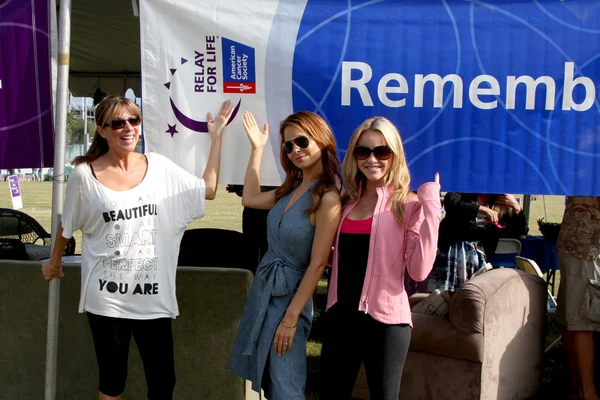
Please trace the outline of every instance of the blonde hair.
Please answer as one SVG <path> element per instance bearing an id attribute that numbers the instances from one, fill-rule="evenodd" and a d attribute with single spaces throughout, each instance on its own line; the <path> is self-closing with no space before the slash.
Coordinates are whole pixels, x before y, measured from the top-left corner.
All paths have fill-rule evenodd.
<path id="1" fill-rule="evenodd" d="M 363 173 L 359 170 L 357 160 L 354 155 L 354 151 L 363 133 L 370 130 L 378 132 L 383 136 L 388 147 L 392 150 L 391 165 L 389 172 L 384 178 L 384 182 L 385 186 L 391 186 L 395 189 L 391 199 L 391 208 L 397 217 L 399 222 L 403 224 L 404 218 L 405 204 L 411 194 L 409 189 L 410 181 L 410 174 L 407 166 L 405 154 L 399 133 L 395 126 L 387 119 L 383 117 L 375 117 L 367 120 L 357 127 L 353 133 L 349 143 L 347 151 L 342 164 L 342 172 L 344 180 L 344 185 L 342 199 L 344 206 L 353 203 L 358 200 L 360 188 L 365 184 L 366 179 Z"/>
<path id="2" fill-rule="evenodd" d="M 509 217 L 513 215 L 513 209 L 510 207 L 503 204 L 499 204 L 495 203 L 492 207 L 492 209 L 498 213 L 498 220 L 500 220 L 505 216 L 503 215 L 508 215 Z"/>

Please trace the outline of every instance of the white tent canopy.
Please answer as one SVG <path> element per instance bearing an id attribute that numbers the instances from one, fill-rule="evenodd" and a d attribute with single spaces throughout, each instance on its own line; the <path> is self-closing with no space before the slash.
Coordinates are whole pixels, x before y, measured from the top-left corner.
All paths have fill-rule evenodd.
<path id="1" fill-rule="evenodd" d="M 93 97 L 98 90 L 102 93 L 123 95 L 127 89 L 132 89 L 136 96 L 140 96 L 140 80 L 141 72 L 140 49 L 140 29 L 138 13 L 138 5 L 135 0 L 129 1 L 122 0 L 84 1 L 72 1 L 71 16 L 71 32 L 69 88 L 73 95 L 79 97 Z M 60 8 L 60 0 L 56 6 Z"/>

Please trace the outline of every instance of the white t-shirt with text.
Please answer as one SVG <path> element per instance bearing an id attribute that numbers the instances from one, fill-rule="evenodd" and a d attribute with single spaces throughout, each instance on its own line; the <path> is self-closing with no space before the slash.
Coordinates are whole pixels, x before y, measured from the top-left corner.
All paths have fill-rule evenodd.
<path id="1" fill-rule="evenodd" d="M 111 317 L 135 319 L 175 318 L 179 313 L 176 297 L 175 282 L 176 269 L 181 239 L 188 224 L 195 219 L 203 217 L 205 205 L 205 180 L 196 177 L 163 156 L 155 153 L 147 153 L 148 167 L 145 177 L 139 185 L 132 189 L 124 191 L 116 191 L 103 186 L 92 174 L 88 164 L 80 164 L 72 171 L 67 186 L 62 222 L 64 238 L 70 238 L 75 230 L 82 230 L 81 285 L 79 312 L 87 311 L 96 314 Z"/>

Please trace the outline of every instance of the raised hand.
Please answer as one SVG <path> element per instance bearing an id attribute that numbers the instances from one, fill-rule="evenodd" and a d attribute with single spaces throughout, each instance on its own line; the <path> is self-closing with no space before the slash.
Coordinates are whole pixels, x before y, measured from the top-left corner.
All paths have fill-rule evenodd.
<path id="1" fill-rule="evenodd" d="M 434 182 L 440 184 L 440 176 L 439 172 L 436 172 L 434 178 Z"/>
<path id="2" fill-rule="evenodd" d="M 222 137 L 225 128 L 230 118 L 234 108 L 230 100 L 228 100 L 223 103 L 221 108 L 214 120 L 212 117 L 212 115 L 209 111 L 207 114 L 207 119 L 208 131 L 212 139 L 217 139 Z"/>
<path id="3" fill-rule="evenodd" d="M 497 198 L 496 203 L 512 208 L 517 213 L 521 211 L 521 208 L 519 204 L 514 196 L 510 194 L 502 194 L 504 195 L 499 195 Z"/>
<path id="4" fill-rule="evenodd" d="M 261 132 L 257 124 L 253 115 L 249 111 L 245 111 L 243 118 L 243 125 L 249 139 L 251 143 L 253 149 L 263 148 L 267 143 L 269 137 L 268 130 L 268 125 L 266 122 L 264 125 L 263 132 Z"/>

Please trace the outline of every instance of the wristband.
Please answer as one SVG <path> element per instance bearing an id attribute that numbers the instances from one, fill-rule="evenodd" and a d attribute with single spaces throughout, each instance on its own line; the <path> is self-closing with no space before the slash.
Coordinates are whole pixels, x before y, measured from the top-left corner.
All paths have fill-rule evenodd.
<path id="1" fill-rule="evenodd" d="M 293 325 L 290 325 L 286 324 L 282 319 L 280 323 L 285 327 L 291 329 L 296 328 L 297 324 L 292 326 Z"/>

